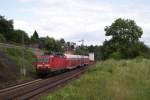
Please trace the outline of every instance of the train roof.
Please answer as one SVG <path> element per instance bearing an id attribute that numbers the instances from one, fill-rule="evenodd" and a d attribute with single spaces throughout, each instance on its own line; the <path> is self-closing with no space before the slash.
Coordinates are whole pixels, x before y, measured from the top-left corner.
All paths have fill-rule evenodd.
<path id="1" fill-rule="evenodd" d="M 66 54 L 60 56 L 65 56 L 67 58 L 89 58 L 89 56 L 79 55 Z M 59 56 L 57 55 L 36 55 L 36 58 L 48 58 L 56 56 Z"/>
<path id="2" fill-rule="evenodd" d="M 88 56 L 78 55 L 67 54 L 63 54 L 68 58 L 90 58 Z"/>
<path id="3" fill-rule="evenodd" d="M 53 55 L 36 55 L 37 58 L 46 58 L 55 57 Z"/>

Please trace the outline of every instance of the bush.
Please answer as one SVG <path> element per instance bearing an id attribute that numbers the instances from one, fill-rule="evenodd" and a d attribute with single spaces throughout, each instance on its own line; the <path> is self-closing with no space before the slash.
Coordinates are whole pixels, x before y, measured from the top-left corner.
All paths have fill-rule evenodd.
<path id="1" fill-rule="evenodd" d="M 0 42 L 5 42 L 6 40 L 4 36 L 0 33 Z"/>
<path id="2" fill-rule="evenodd" d="M 113 52 L 115 53 L 110 54 L 109 58 L 117 59 L 121 59 L 122 57 L 121 53 L 117 52 Z"/>
<path id="3" fill-rule="evenodd" d="M 31 51 L 27 50 L 24 51 L 24 59 L 23 56 L 22 49 L 10 48 L 0 48 L 0 52 L 4 52 L 2 53 L 4 54 L 11 60 L 16 64 L 16 69 L 19 71 L 16 73 L 20 73 L 20 68 L 22 65 L 23 62 L 25 67 L 26 67 L 27 71 L 27 78 L 29 76 L 30 77 L 34 77 L 35 71 L 35 69 L 33 65 L 32 66 L 33 60 L 33 55 L 34 55 Z"/>
<path id="4" fill-rule="evenodd" d="M 107 43 L 103 45 L 102 50 L 102 57 L 104 60 L 109 58 L 120 59 L 132 59 L 137 57 L 140 56 L 144 58 L 150 58 L 150 48 L 142 42 L 138 42 L 130 44 L 131 45 L 125 46 L 126 45 L 119 47 L 114 47 L 117 45 L 112 45 L 111 42 L 107 42 Z"/>
<path id="5" fill-rule="evenodd" d="M 47 95 L 49 96 L 44 96 L 39 99 L 42 100 L 150 100 L 150 80 L 149 76 L 150 72 L 150 60 L 146 59 L 138 58 L 140 59 L 128 60 L 120 60 L 118 61 L 111 59 L 104 61 L 99 62 L 95 64 L 91 65 L 87 72 L 78 79 L 70 83 L 64 87 L 64 88 L 54 92 L 54 93 Z"/>

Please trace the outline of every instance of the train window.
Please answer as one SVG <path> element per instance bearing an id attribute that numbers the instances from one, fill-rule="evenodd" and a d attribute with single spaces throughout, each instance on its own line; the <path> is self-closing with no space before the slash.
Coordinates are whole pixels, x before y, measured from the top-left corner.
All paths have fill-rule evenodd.
<path id="1" fill-rule="evenodd" d="M 38 58 L 37 61 L 40 62 L 48 62 L 48 58 Z"/>

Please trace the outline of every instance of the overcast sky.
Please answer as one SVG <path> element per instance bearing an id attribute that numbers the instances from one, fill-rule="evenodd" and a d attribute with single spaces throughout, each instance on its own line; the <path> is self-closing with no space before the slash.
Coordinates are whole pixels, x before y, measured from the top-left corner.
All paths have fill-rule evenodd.
<path id="1" fill-rule="evenodd" d="M 106 39 L 104 30 L 105 26 L 110 26 L 113 21 L 118 18 L 126 18 L 135 20 L 137 24 L 138 25 L 143 28 L 144 34 L 141 39 L 141 41 L 143 41 L 148 45 L 150 46 L 150 0 L 1 0 L 0 5 L 0 14 L 6 16 L 6 18 L 15 20 L 14 21 L 15 30 L 16 29 L 21 29 L 25 31 L 31 36 L 36 29 L 40 36 L 40 37 L 49 36 L 49 37 L 53 37 L 56 39 L 64 38 L 66 41 L 70 41 L 75 42 L 79 44 L 79 40 L 83 39 L 85 40 L 85 44 L 89 45 L 94 44 L 92 45 L 97 45 L 102 44 L 105 39 Z"/>

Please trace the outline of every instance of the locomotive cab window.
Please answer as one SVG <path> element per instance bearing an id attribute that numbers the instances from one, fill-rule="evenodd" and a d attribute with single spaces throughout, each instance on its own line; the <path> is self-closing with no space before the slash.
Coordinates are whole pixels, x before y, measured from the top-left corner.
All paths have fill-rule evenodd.
<path id="1" fill-rule="evenodd" d="M 37 61 L 40 62 L 48 62 L 48 58 L 38 58 Z"/>

